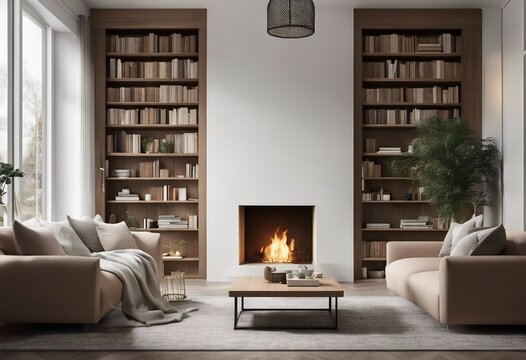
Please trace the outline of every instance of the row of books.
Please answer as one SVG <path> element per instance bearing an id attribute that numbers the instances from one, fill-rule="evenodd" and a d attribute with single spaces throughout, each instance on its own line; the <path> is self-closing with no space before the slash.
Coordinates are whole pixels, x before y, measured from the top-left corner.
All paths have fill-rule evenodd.
<path id="1" fill-rule="evenodd" d="M 174 153 L 198 153 L 198 133 L 192 132 L 194 133 L 183 133 L 167 134 L 166 137 L 167 142 L 174 144 Z"/>
<path id="2" fill-rule="evenodd" d="M 381 164 L 377 164 L 376 165 L 374 161 L 362 161 L 362 178 L 381 177 Z"/>
<path id="3" fill-rule="evenodd" d="M 383 189 L 373 192 L 363 192 L 362 195 L 362 200 L 365 201 L 391 201 L 390 197 L 389 196 L 389 200 L 384 197 L 384 195 L 388 195 L 388 193 L 385 193 Z"/>
<path id="4" fill-rule="evenodd" d="M 364 241 L 363 243 L 362 252 L 362 256 L 365 258 L 373 257 L 374 258 L 385 258 L 386 256 L 386 242 L 384 241 Z"/>
<path id="5" fill-rule="evenodd" d="M 415 88 L 408 87 L 404 88 L 373 88 L 363 89 L 364 102 L 369 103 L 404 103 L 402 102 L 415 103 L 432 104 L 439 103 L 448 104 L 455 103 L 459 103 L 460 98 L 459 93 L 459 87 L 457 86 L 444 87 L 434 86 L 435 87 Z"/>
<path id="6" fill-rule="evenodd" d="M 450 33 L 445 33 L 433 35 L 409 35 L 392 33 L 394 34 L 364 35 L 364 53 L 400 53 L 431 52 L 454 53 L 461 51 L 461 39 L 459 35 L 454 35 Z"/>
<path id="7" fill-rule="evenodd" d="M 136 61 L 123 61 L 120 59 L 110 58 L 109 63 L 109 77 L 113 79 L 139 78 L 150 79 L 198 79 L 198 62 L 190 59 L 174 59 L 169 62 L 164 62 L 154 61 L 150 62 Z"/>
<path id="8" fill-rule="evenodd" d="M 171 185 L 164 185 L 162 186 L 161 197 L 162 201 L 186 201 L 188 200 L 187 195 L 187 188 L 183 187 L 171 187 Z"/>
<path id="9" fill-rule="evenodd" d="M 415 108 L 409 111 L 406 109 L 368 109 L 364 110 L 364 114 L 365 124 L 403 125 L 408 124 L 418 124 L 425 120 L 435 116 L 446 119 L 447 118 L 456 118 L 460 117 L 460 109 L 445 109 L 441 110 L 437 109 L 421 109 Z"/>
<path id="10" fill-rule="evenodd" d="M 166 35 L 160 35 L 153 33 L 148 33 L 147 35 L 137 36 L 133 36 L 111 35 L 107 36 L 107 52 L 130 53 L 171 53 L 196 53 L 198 49 L 197 46 L 197 36 L 193 34 L 188 34 L 174 33 Z"/>
<path id="11" fill-rule="evenodd" d="M 107 123 L 110 125 L 125 125 L 148 124 L 184 125 L 197 125 L 197 109 L 190 109 L 187 107 L 178 107 L 180 108 L 168 109 L 151 108 L 133 109 L 111 108 L 107 109 Z"/>
<path id="12" fill-rule="evenodd" d="M 113 169 L 111 172 L 111 176 L 119 178 L 132 178 L 137 176 L 145 178 L 170 178 L 170 170 L 161 168 L 162 163 L 158 159 L 153 161 L 139 162 L 139 166 L 138 173 L 136 168 Z M 191 164 L 187 163 L 185 166 L 185 174 L 176 175 L 175 178 L 190 178 L 197 179 L 199 176 L 199 164 Z"/>
<path id="13" fill-rule="evenodd" d="M 158 87 L 133 87 L 107 88 L 107 102 L 157 102 L 161 103 L 178 102 L 198 102 L 198 86 L 193 87 L 178 85 L 162 85 Z"/>
<path id="14" fill-rule="evenodd" d="M 139 134 L 129 134 L 124 131 L 114 134 L 108 134 L 106 137 L 106 151 L 109 152 L 131 153 L 138 154 L 142 153 L 142 136 Z"/>
<path id="15" fill-rule="evenodd" d="M 409 79 L 460 79 L 461 75 L 461 67 L 459 62 L 447 62 L 443 60 L 423 61 L 409 61 L 387 60 L 384 62 L 363 62 L 363 72 L 366 78 Z"/>

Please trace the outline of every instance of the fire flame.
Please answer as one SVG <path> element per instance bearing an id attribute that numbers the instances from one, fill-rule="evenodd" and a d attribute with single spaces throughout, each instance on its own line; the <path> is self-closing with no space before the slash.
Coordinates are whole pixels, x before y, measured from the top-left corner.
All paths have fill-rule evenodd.
<path id="1" fill-rule="evenodd" d="M 284 230 L 280 235 L 279 232 L 279 227 L 270 239 L 270 244 L 262 247 L 261 249 L 261 253 L 263 257 L 263 261 L 267 262 L 280 263 L 285 263 L 292 262 L 292 253 L 295 249 L 295 240 L 291 238 L 290 245 L 286 245 L 288 240 L 287 235 L 288 229 Z"/>

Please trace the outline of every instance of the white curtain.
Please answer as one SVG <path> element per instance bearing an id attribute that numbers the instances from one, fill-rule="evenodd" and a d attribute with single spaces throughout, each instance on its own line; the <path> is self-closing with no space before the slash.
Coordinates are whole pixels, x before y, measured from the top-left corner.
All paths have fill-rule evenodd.
<path id="1" fill-rule="evenodd" d="M 81 64 L 81 149 L 82 193 L 82 209 L 84 214 L 94 216 L 95 212 L 95 142 L 94 138 L 95 130 L 94 105 L 94 87 L 93 66 L 90 47 L 90 30 L 89 17 L 80 15 L 79 18 L 79 40 Z"/>

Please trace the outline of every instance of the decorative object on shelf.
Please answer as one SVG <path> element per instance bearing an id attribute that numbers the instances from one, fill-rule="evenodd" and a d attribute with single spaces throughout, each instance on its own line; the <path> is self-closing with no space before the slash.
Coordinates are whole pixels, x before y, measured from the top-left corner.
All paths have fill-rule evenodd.
<path id="1" fill-rule="evenodd" d="M 3 196 L 8 193 L 6 187 L 12 183 L 13 178 L 18 177 L 23 177 L 25 174 L 21 171 L 19 169 L 15 169 L 12 165 L 8 163 L 0 162 L 0 226 L 4 226 L 7 221 L 7 205 L 3 201 Z"/>
<path id="2" fill-rule="evenodd" d="M 315 32 L 315 7 L 312 0 L 270 0 L 267 6 L 267 33 L 272 36 L 282 38 L 302 38 L 310 36 Z"/>
<path id="3" fill-rule="evenodd" d="M 470 207 L 475 214 L 478 206 L 490 205 L 490 185 L 498 173 L 500 162 L 500 152 L 493 138 L 480 139 L 470 128 L 467 123 L 458 118 L 444 119 L 433 117 L 421 123 L 418 127 L 418 134 L 413 143 L 413 153 L 409 154 L 402 158 L 393 160 L 389 164 L 391 171 L 396 174 L 407 174 L 416 180 L 425 189 L 424 194 L 431 204 L 437 207 L 439 217 L 451 220 L 462 221 L 466 216 Z"/>
<path id="4" fill-rule="evenodd" d="M 185 300 L 187 298 L 185 286 L 185 273 L 180 271 L 175 271 L 167 276 L 163 276 L 161 283 L 161 294 L 164 299 L 170 302 L 173 302 Z"/>
<path id="5" fill-rule="evenodd" d="M 144 200 L 147 201 L 151 201 L 152 199 L 152 195 L 150 194 L 145 194 L 144 196 Z"/>
<path id="6" fill-rule="evenodd" d="M 127 226 L 131 229 L 135 229 L 139 227 L 140 225 L 140 224 L 136 216 L 126 211 L 126 218 L 125 222 Z"/>
<path id="7" fill-rule="evenodd" d="M 274 283 L 278 283 L 285 284 L 287 283 L 287 279 L 286 277 L 287 273 L 283 271 L 275 271 L 271 273 L 271 282 Z"/>
<path id="8" fill-rule="evenodd" d="M 149 154 L 150 153 L 154 153 L 154 151 L 155 139 L 148 137 L 144 137 L 142 140 L 142 149 L 143 153 Z"/>
<path id="9" fill-rule="evenodd" d="M 160 153 L 173 153 L 174 149 L 174 147 L 173 143 L 168 142 L 166 139 L 162 139 L 160 140 L 159 149 Z"/>
<path id="10" fill-rule="evenodd" d="M 362 277 L 363 279 L 367 279 L 367 275 L 368 271 L 367 267 L 362 267 Z"/>
<path id="11" fill-rule="evenodd" d="M 182 250 L 185 245 L 186 245 L 186 240 L 182 239 L 178 239 L 180 240 L 171 240 L 169 243 L 169 252 L 170 256 L 176 257 L 179 258 L 183 258 L 182 254 Z"/>
<path id="12" fill-rule="evenodd" d="M 406 201 L 410 201 L 413 200 L 412 193 L 408 192 L 407 192 L 402 195 L 402 200 Z"/>
<path id="13" fill-rule="evenodd" d="M 270 282 L 272 281 L 272 277 L 271 274 L 276 271 L 276 268 L 274 267 L 265 266 L 264 271 L 264 276 L 265 280 L 269 281 Z"/>

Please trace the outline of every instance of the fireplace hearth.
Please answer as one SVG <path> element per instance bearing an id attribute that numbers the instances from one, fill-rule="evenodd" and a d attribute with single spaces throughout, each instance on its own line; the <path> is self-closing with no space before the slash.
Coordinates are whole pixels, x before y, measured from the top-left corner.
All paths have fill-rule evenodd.
<path id="1" fill-rule="evenodd" d="M 312 264 L 313 260 L 314 225 L 314 216 L 315 210 L 314 206 L 261 205 L 244 205 L 239 207 L 239 264 L 268 263 L 281 263 Z"/>

